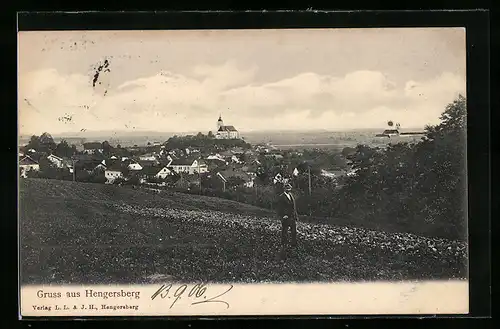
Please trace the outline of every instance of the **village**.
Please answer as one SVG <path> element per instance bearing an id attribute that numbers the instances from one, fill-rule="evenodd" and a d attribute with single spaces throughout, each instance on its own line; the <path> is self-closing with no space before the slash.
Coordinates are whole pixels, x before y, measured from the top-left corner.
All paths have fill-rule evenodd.
<path id="1" fill-rule="evenodd" d="M 204 188 L 223 190 L 238 188 L 253 188 L 258 182 L 265 185 L 280 179 L 284 176 L 297 176 L 309 169 L 303 165 L 306 161 L 303 152 L 277 149 L 269 144 L 250 145 L 240 138 L 238 130 L 233 126 L 226 126 L 219 116 L 216 133 L 172 137 L 163 143 L 155 141 L 139 146 L 123 147 L 119 145 L 111 145 L 106 141 L 85 142 L 78 145 L 69 145 L 66 141 L 56 144 L 47 132 L 19 149 L 19 177 L 30 177 L 69 180 L 84 182 L 164 188 L 172 188 L 186 190 L 200 190 Z M 333 178 L 350 174 L 344 160 L 337 168 L 319 168 L 322 176 Z M 280 168 L 271 173 L 272 168 Z"/>

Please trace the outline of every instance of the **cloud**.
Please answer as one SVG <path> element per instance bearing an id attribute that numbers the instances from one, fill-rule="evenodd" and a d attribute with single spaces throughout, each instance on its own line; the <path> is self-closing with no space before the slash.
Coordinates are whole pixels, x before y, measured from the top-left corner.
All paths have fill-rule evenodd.
<path id="1" fill-rule="evenodd" d="M 343 76 L 321 75 L 310 71 L 276 81 L 257 84 L 253 83 L 256 71 L 255 67 L 239 68 L 237 63 L 231 61 L 219 66 L 200 65 L 193 68 L 191 76 L 163 70 L 154 75 L 132 80 L 113 87 L 113 71 L 100 77 L 101 84 L 92 88 L 92 77 L 83 75 L 63 75 L 54 69 L 34 72 L 21 76 L 19 86 L 21 131 L 38 132 L 48 131 L 53 133 L 78 130 L 82 128 L 89 130 L 115 130 L 134 129 L 168 131 L 206 131 L 215 129 L 215 122 L 220 112 L 227 124 L 232 124 L 241 130 L 276 129 L 346 129 L 384 126 L 387 120 L 395 120 L 406 126 L 413 127 L 436 123 L 445 106 L 460 93 L 465 93 L 465 80 L 460 76 L 446 72 L 427 81 L 409 81 L 399 86 L 380 71 L 355 71 Z M 67 114 L 72 115 L 72 123 L 58 121 L 58 118 Z M 22 99 L 29 99 L 29 104 Z"/>
<path id="2" fill-rule="evenodd" d="M 193 75 L 203 79 L 202 84 L 205 88 L 222 90 L 228 88 L 247 84 L 251 82 L 255 76 L 257 69 L 256 65 L 249 68 L 241 69 L 239 68 L 236 61 L 231 60 L 220 66 L 200 65 L 193 67 Z"/>
<path id="3" fill-rule="evenodd" d="M 464 91 L 465 83 L 460 77 L 450 74 L 445 74 L 429 81 L 418 82 L 410 81 L 403 87 L 398 88 L 395 83 L 386 78 L 381 72 L 371 71 L 356 71 L 341 77 L 324 76 L 313 73 L 304 73 L 291 78 L 272 83 L 236 88 L 222 93 L 223 100 L 232 106 L 247 107 L 252 112 L 256 114 L 280 115 L 306 108 L 311 109 L 310 114 L 312 118 L 321 116 L 322 113 L 332 111 L 336 113 L 352 112 L 357 113 L 363 113 L 378 107 L 389 107 L 395 110 L 405 111 L 409 108 L 425 102 L 442 110 L 444 105 L 453 99 L 456 93 Z"/>

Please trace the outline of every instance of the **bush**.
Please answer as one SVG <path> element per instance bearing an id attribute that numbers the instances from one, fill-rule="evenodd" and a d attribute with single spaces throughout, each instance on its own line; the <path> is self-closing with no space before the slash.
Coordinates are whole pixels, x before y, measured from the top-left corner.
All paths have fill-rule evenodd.
<path id="1" fill-rule="evenodd" d="M 466 173 L 464 148 L 465 140 L 466 100 L 461 96 L 449 105 L 441 117 L 442 121 L 439 125 L 426 128 L 426 137 L 420 142 L 415 144 L 401 143 L 391 145 L 384 150 L 360 145 L 350 157 L 357 175 L 346 180 L 344 187 L 337 194 L 337 214 L 347 216 L 361 216 L 366 220 L 377 222 L 382 226 L 395 226 L 401 230 L 453 239 L 466 239 L 466 201 L 465 197 L 466 187 Z"/>

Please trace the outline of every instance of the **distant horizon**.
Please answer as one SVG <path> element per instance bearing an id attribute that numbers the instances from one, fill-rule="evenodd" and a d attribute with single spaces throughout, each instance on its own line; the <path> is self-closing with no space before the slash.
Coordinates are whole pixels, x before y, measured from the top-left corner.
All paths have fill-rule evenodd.
<path id="1" fill-rule="evenodd" d="M 51 133 L 50 131 L 46 131 L 36 134 L 19 134 L 18 138 L 26 138 L 34 135 L 39 136 L 45 133 L 49 133 L 52 137 L 63 138 L 92 138 L 97 137 L 112 136 L 114 135 L 124 137 L 145 137 L 149 134 L 160 136 L 163 135 L 176 135 L 180 136 L 195 135 L 200 131 L 169 132 L 170 131 L 158 131 L 152 130 L 148 131 L 144 130 L 132 131 L 118 131 L 88 130 L 82 133 L 76 132 Z M 322 132 L 326 133 L 330 132 L 334 133 L 351 132 L 358 132 L 367 131 L 374 132 L 379 131 L 381 132 L 388 127 L 377 127 L 375 128 L 362 128 L 340 129 L 292 129 L 270 130 L 255 130 L 239 131 L 240 135 L 249 134 L 271 133 L 275 134 L 284 133 L 309 133 Z M 426 127 L 406 127 L 398 129 L 402 131 L 415 130 L 420 131 L 424 131 Z M 209 131 L 205 132 L 201 131 L 202 134 L 207 135 Z"/>

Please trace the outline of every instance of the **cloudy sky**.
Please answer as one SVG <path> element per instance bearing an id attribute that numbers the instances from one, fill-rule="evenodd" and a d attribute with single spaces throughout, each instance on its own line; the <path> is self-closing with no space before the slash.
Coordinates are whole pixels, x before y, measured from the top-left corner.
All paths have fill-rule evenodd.
<path id="1" fill-rule="evenodd" d="M 270 130 L 308 130 L 315 129 L 342 130 L 385 127 L 387 120 L 399 121 L 402 127 L 416 128 L 437 123 L 444 107 L 460 93 L 465 95 L 466 65 L 465 29 L 419 29 L 252 30 L 188 31 L 77 31 L 19 32 L 19 134 L 39 134 L 45 131 L 53 133 L 89 131 L 153 131 L 176 132 L 215 130 L 216 119 L 221 114 L 226 124 L 234 125 L 241 131 Z M 109 66 L 99 72 L 94 86 L 94 75 L 107 59 Z"/>

